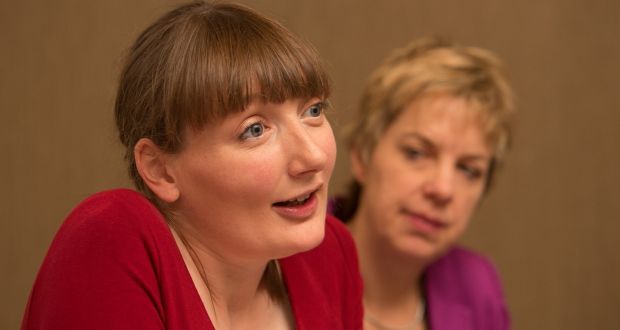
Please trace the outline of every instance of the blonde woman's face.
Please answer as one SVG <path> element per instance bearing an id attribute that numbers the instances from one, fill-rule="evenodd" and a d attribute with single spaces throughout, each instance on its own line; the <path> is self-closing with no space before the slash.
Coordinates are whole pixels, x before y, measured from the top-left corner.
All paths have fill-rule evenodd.
<path id="1" fill-rule="evenodd" d="M 390 126 L 378 142 L 368 162 L 364 164 L 353 157 L 354 174 L 363 187 L 364 192 L 355 221 L 361 221 L 388 246 L 400 252 L 429 261 L 437 257 L 455 243 L 464 231 L 482 195 L 491 157 L 491 150 L 486 142 L 479 114 L 469 108 L 473 106 L 465 100 L 444 95 L 425 96 L 409 105 Z"/>

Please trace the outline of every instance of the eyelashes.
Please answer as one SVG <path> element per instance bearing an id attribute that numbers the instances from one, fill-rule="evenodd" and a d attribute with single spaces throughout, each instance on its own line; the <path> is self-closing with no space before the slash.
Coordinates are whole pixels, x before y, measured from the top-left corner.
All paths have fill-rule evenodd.
<path id="1" fill-rule="evenodd" d="M 415 160 L 419 159 L 423 157 L 425 153 L 421 150 L 417 148 L 408 146 L 403 146 L 402 145 L 401 150 L 405 157 L 409 160 Z"/>
<path id="2" fill-rule="evenodd" d="M 326 107 L 326 102 L 322 101 L 315 103 L 309 107 L 304 111 L 302 116 L 304 117 L 308 116 L 309 117 L 319 117 L 323 114 Z"/>
<path id="3" fill-rule="evenodd" d="M 471 180 L 475 180 L 479 179 L 484 176 L 482 175 L 485 173 L 481 170 L 477 168 L 463 164 L 459 164 L 461 165 L 458 165 L 458 169 L 462 171 L 466 176 L 467 178 Z"/>
<path id="4" fill-rule="evenodd" d="M 239 137 L 242 140 L 247 140 L 253 138 L 257 138 L 263 135 L 265 130 L 265 127 L 263 123 L 259 121 L 260 122 L 255 122 L 247 126 Z"/>
<path id="5" fill-rule="evenodd" d="M 264 121 L 260 120 L 256 120 L 248 125 L 244 128 L 242 133 L 239 135 L 239 139 L 243 141 L 259 138 L 265 134 L 265 132 L 268 128 Z M 324 113 L 327 106 L 327 101 L 320 101 L 311 105 L 304 110 L 301 114 L 302 119 L 319 119 L 323 118 Z M 314 126 L 321 123 L 314 121 Z"/>
<path id="6" fill-rule="evenodd" d="M 406 160 L 414 164 L 418 164 L 422 166 L 435 158 L 434 153 L 423 148 L 411 146 L 401 145 L 400 149 Z M 468 162 L 460 161 L 453 166 L 460 172 L 470 181 L 476 181 L 486 176 L 486 168 L 477 165 L 473 165 Z"/>

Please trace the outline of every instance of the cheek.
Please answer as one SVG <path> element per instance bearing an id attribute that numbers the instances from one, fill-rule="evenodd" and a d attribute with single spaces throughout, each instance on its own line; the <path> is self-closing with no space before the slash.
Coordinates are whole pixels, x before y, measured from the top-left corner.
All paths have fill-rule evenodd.
<path id="1" fill-rule="evenodd" d="M 387 228 L 386 225 L 393 220 L 396 219 L 396 215 L 404 198 L 409 194 L 409 186 L 402 176 L 390 171 L 390 170 L 375 163 L 373 166 L 367 168 L 366 179 L 364 185 L 364 203 L 372 215 L 372 218 L 381 223 L 375 223 L 376 230 L 383 231 Z"/>
<path id="2" fill-rule="evenodd" d="M 283 170 L 282 164 L 279 160 L 278 155 L 270 152 L 258 153 L 253 157 L 248 158 L 235 162 L 231 162 L 227 169 L 226 181 L 231 190 L 241 198 L 248 200 L 254 200 L 258 196 L 271 197 L 273 189 L 277 184 Z"/>
<path id="3" fill-rule="evenodd" d="M 270 196 L 274 183 L 277 179 L 278 168 L 275 160 L 279 159 L 271 152 L 236 152 L 222 152 L 212 155 L 206 160 L 198 164 L 193 164 L 192 168 L 188 169 L 185 176 L 186 186 L 192 187 L 201 192 L 202 196 L 212 196 L 211 198 L 222 203 L 235 203 L 241 200 L 248 202 L 256 200 L 256 196 Z"/>
<path id="4" fill-rule="evenodd" d="M 325 131 L 322 141 L 322 148 L 326 155 L 326 161 L 325 170 L 327 174 L 327 178 L 330 177 L 335 165 L 337 153 L 337 147 L 335 139 L 331 127 L 328 126 L 329 129 Z"/>
<path id="5" fill-rule="evenodd" d="M 419 183 L 421 174 L 414 171 L 403 162 L 399 155 L 391 153 L 384 153 L 382 154 L 377 154 L 368 170 L 368 184 L 372 186 L 370 190 L 377 190 L 385 198 L 393 199 L 398 195 L 400 200 L 405 196 L 409 196 Z"/>
<path id="6" fill-rule="evenodd" d="M 471 218 L 475 212 L 478 207 L 482 195 L 481 188 L 480 191 L 476 190 L 475 192 L 471 192 L 464 194 L 464 195 L 459 206 L 456 210 L 456 216 L 459 216 L 458 221 L 464 225 L 462 226 L 467 226 L 469 223 Z"/>

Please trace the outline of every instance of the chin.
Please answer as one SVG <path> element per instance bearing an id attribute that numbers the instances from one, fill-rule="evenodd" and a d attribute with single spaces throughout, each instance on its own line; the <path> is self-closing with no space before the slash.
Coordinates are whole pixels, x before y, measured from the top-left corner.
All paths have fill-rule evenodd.
<path id="1" fill-rule="evenodd" d="M 418 260 L 423 262 L 428 263 L 432 262 L 437 259 L 441 256 L 447 251 L 449 247 L 443 245 L 428 241 L 419 239 L 409 240 L 403 244 L 396 247 L 402 253 L 408 256 L 413 260 Z"/>
<path id="2" fill-rule="evenodd" d="M 325 215 L 320 219 L 313 219 L 304 223 L 293 229 L 291 229 L 287 240 L 288 244 L 283 250 L 287 251 L 281 258 L 295 254 L 308 251 L 316 247 L 321 244 L 325 236 Z"/>

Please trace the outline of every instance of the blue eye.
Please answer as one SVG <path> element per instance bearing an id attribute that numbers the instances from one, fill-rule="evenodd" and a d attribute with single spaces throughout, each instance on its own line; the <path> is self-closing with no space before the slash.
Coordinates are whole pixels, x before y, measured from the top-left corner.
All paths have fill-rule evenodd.
<path id="1" fill-rule="evenodd" d="M 252 138 L 256 138 L 260 136 L 264 133 L 264 125 L 261 123 L 253 123 L 247 127 L 241 135 L 240 138 L 243 140 Z"/>
<path id="2" fill-rule="evenodd" d="M 324 103 L 323 102 L 319 102 L 315 104 L 314 104 L 307 109 L 304 113 L 304 116 L 317 117 L 321 116 L 321 115 L 323 112 L 324 107 Z"/>

